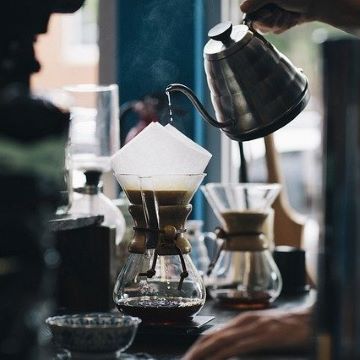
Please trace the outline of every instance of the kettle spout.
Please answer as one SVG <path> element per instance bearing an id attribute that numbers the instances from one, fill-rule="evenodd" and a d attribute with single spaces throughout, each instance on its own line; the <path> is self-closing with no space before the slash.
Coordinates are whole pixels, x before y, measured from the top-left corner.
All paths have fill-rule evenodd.
<path id="1" fill-rule="evenodd" d="M 171 84 L 166 87 L 166 93 L 174 92 L 177 91 L 182 93 L 188 97 L 188 98 L 194 106 L 198 111 L 203 119 L 211 125 L 217 128 L 223 128 L 228 127 L 233 125 L 234 123 L 232 120 L 224 122 L 221 123 L 216 120 L 210 116 L 202 104 L 191 89 L 186 86 L 182 84 L 174 83 L 176 84 Z"/>

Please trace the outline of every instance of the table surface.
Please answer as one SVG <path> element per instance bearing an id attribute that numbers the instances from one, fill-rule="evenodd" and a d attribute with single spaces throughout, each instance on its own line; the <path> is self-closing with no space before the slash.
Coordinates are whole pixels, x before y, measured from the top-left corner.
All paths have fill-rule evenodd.
<path id="1" fill-rule="evenodd" d="M 49 230 L 53 232 L 70 230 L 96 225 L 100 225 L 104 220 L 104 215 L 95 215 L 97 216 L 82 214 L 69 214 L 67 215 L 61 215 L 56 217 L 49 221 Z"/>
<path id="2" fill-rule="evenodd" d="M 132 346 L 127 351 L 127 353 L 134 354 L 143 352 L 151 355 L 157 360 L 174 360 L 181 359 L 185 352 L 200 335 L 196 331 L 188 333 L 177 331 L 172 331 L 172 329 L 159 328 L 159 331 L 154 330 L 151 335 L 147 334 L 138 333 Z M 229 309 L 225 309 L 217 306 L 215 302 L 210 300 L 206 302 L 204 308 L 200 311 L 199 315 L 212 316 L 216 316 L 209 324 L 206 331 L 212 330 L 222 325 L 240 313 L 239 310 Z M 310 358 L 309 354 L 307 353 L 306 349 L 300 349 L 296 351 L 288 352 L 281 351 L 247 356 L 242 356 L 237 359 L 245 360 L 306 360 Z M 292 297 L 281 297 L 273 304 L 272 308 L 287 309 L 291 309 L 308 304 L 313 303 L 315 298 L 315 292 L 311 292 L 303 295 Z"/>

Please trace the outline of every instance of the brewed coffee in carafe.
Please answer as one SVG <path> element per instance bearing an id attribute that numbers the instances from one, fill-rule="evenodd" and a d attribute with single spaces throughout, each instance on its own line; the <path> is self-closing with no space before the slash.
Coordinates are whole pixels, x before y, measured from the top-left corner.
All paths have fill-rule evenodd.
<path id="1" fill-rule="evenodd" d="M 275 199 L 281 187 L 277 184 L 207 184 L 201 188 L 221 223 L 221 227 L 217 229 L 217 235 L 222 243 L 215 258 L 209 268 L 209 294 L 222 305 L 246 309 L 257 309 L 266 307 L 279 296 L 282 285 L 280 273 L 272 257 L 265 231 L 268 229 L 266 222 L 271 204 Z"/>

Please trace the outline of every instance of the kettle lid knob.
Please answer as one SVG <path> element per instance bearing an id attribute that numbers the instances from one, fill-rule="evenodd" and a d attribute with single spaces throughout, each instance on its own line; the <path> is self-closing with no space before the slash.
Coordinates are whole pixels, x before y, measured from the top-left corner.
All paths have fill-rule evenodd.
<path id="1" fill-rule="evenodd" d="M 209 30 L 208 35 L 210 38 L 214 40 L 221 41 L 224 45 L 228 45 L 233 42 L 230 36 L 231 34 L 233 25 L 230 21 L 226 21 L 226 22 L 219 23 Z"/>

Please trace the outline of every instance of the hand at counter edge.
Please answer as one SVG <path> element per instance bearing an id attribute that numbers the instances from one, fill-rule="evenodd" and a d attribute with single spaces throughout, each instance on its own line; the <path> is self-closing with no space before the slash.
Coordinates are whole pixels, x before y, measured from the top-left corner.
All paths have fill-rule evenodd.
<path id="1" fill-rule="evenodd" d="M 311 334 L 312 307 L 289 310 L 288 311 L 276 309 L 249 312 L 240 314 L 227 324 L 221 329 L 203 336 L 193 345 L 185 355 L 183 360 L 224 360 L 239 355 L 256 351 L 286 348 L 297 348 L 309 345 Z"/>

